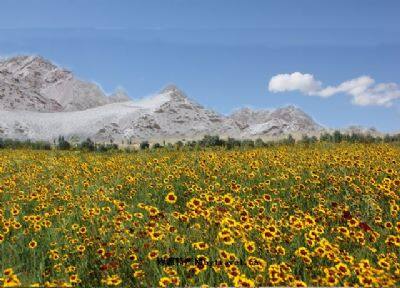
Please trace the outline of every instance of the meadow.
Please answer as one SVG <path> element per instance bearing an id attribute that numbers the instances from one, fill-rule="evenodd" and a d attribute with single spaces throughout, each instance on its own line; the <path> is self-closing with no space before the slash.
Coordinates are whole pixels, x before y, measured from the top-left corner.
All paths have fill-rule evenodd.
<path id="1" fill-rule="evenodd" d="M 162 287 L 207 285 L 223 287 L 228 286 L 400 286 L 400 146 L 395 144 L 316 143 L 306 147 L 302 145 L 283 145 L 274 147 L 232 150 L 210 149 L 195 151 L 168 151 L 164 149 L 133 153 L 114 152 L 102 153 L 71 151 L 0 150 L 0 286 L 44 286 L 49 287 L 72 286 L 94 287 L 105 286 L 134 287 L 158 286 Z"/>

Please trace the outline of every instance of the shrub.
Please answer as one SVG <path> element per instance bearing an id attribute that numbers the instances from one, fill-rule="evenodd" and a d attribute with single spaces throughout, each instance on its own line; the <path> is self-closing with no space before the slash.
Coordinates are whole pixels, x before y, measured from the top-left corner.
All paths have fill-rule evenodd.
<path id="1" fill-rule="evenodd" d="M 80 147 L 82 150 L 93 151 L 95 150 L 95 145 L 93 141 L 89 138 L 88 138 L 80 144 Z"/>
<path id="2" fill-rule="evenodd" d="M 61 150 L 69 150 L 71 148 L 71 144 L 67 141 L 65 140 L 64 136 L 60 136 L 58 139 L 58 143 L 57 148 Z"/>
<path id="3" fill-rule="evenodd" d="M 161 144 L 160 143 L 156 143 L 154 144 L 153 144 L 152 148 L 157 149 L 162 148 Z"/>
<path id="4" fill-rule="evenodd" d="M 151 146 L 150 145 L 148 141 L 142 141 L 140 144 L 140 149 L 143 150 L 147 149 Z"/>

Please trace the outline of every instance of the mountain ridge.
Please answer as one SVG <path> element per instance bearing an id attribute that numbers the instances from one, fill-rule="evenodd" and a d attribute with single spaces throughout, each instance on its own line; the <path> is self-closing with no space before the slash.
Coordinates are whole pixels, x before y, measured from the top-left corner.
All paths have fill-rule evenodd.
<path id="1" fill-rule="evenodd" d="M 235 111 L 228 116 L 206 108 L 189 97 L 174 84 L 168 85 L 155 95 L 137 100 L 133 100 L 121 89 L 117 89 L 112 95 L 106 96 L 98 85 L 78 79 L 69 70 L 60 68 L 51 62 L 39 56 L 18 56 L 0 61 L 0 123 L 0 137 L 39 140 L 53 140 L 61 136 L 83 139 L 89 137 L 96 141 L 130 142 L 148 140 L 185 139 L 198 139 L 207 134 L 211 134 L 241 139 L 263 137 L 281 137 L 288 134 L 299 134 L 316 135 L 327 130 L 298 107 L 291 105 L 271 110 L 243 108 Z"/>
<path id="2" fill-rule="evenodd" d="M 99 86 L 94 83 L 86 82 L 75 77 L 71 71 L 57 66 L 50 61 L 40 56 L 34 55 L 27 56 L 25 55 L 0 60 L 0 92 L 2 97 L 0 100 L 0 108 L 3 110 L 21 110 L 45 112 L 75 111 L 88 109 L 107 104 L 117 101 L 126 100 L 120 93 L 109 97 L 103 92 Z"/>

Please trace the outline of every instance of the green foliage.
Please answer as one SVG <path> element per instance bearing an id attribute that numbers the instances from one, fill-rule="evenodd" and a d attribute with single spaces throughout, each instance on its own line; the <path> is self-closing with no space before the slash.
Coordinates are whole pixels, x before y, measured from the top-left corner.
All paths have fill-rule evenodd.
<path id="1" fill-rule="evenodd" d="M 95 151 L 95 143 L 89 138 L 86 139 L 86 140 L 82 142 L 79 146 L 80 149 L 88 151 Z"/>
<path id="2" fill-rule="evenodd" d="M 149 142 L 147 141 L 143 141 L 139 144 L 141 145 L 139 146 L 141 150 L 144 150 L 149 148 L 150 146 Z"/>
<path id="3" fill-rule="evenodd" d="M 257 138 L 254 143 L 255 147 L 263 147 L 265 145 L 264 141 L 260 138 Z"/>
<path id="4" fill-rule="evenodd" d="M 65 140 L 64 136 L 59 136 L 58 141 L 57 149 L 58 148 L 60 150 L 70 150 L 71 146 L 71 144 L 67 141 Z"/>
<path id="5" fill-rule="evenodd" d="M 225 144 L 226 149 L 230 150 L 231 149 L 236 148 L 234 147 L 239 147 L 241 146 L 241 142 L 240 141 L 233 138 L 228 138 Z"/>
<path id="6" fill-rule="evenodd" d="M 100 144 L 95 146 L 96 150 L 96 151 L 101 152 L 115 151 L 118 150 L 118 145 L 114 143 L 115 144 Z"/>
<path id="7" fill-rule="evenodd" d="M 175 145 L 174 145 L 177 150 L 179 150 L 184 146 L 183 142 L 179 140 L 179 141 L 176 142 Z"/>
<path id="8" fill-rule="evenodd" d="M 49 150 L 51 149 L 51 145 L 49 142 L 45 141 L 37 141 L 33 142 L 29 140 L 6 139 L 1 139 L 0 137 L 0 148 L 7 149 L 23 149 L 44 150 Z"/>
<path id="9" fill-rule="evenodd" d="M 284 138 L 284 144 L 292 145 L 295 144 L 296 141 L 295 140 L 291 134 L 289 134 L 285 140 Z"/>
<path id="10" fill-rule="evenodd" d="M 153 144 L 152 148 L 155 149 L 163 148 L 162 147 L 160 143 L 156 143 L 154 144 Z"/>
<path id="11" fill-rule="evenodd" d="M 250 148 L 254 147 L 254 141 L 250 139 L 246 139 L 241 142 L 241 147 Z"/>
<path id="12" fill-rule="evenodd" d="M 332 134 L 326 133 L 325 133 L 320 136 L 320 141 L 322 142 L 341 143 L 339 142 L 358 143 L 377 143 L 382 142 L 382 141 L 387 143 L 392 142 L 399 142 L 400 140 L 400 134 L 394 135 L 386 135 L 383 139 L 380 137 L 373 136 L 369 134 L 354 133 L 354 132 L 350 134 L 344 134 L 337 130 Z"/>
<path id="13" fill-rule="evenodd" d="M 185 143 L 178 141 L 173 144 L 163 142 L 163 145 L 156 143 L 152 145 L 152 149 L 157 149 L 164 148 L 168 150 L 196 150 L 215 147 L 222 147 L 227 150 L 238 148 L 269 147 L 284 145 L 292 145 L 299 144 L 307 146 L 316 142 L 335 143 L 345 142 L 350 143 L 400 143 L 400 134 L 392 135 L 387 134 L 383 137 L 376 137 L 369 134 L 363 134 L 357 133 L 345 134 L 337 130 L 332 133 L 324 133 L 320 135 L 319 139 L 315 136 L 303 135 L 301 139 L 296 141 L 293 136 L 289 134 L 286 138 L 280 140 L 270 141 L 266 142 L 260 138 L 255 140 L 249 139 L 240 140 L 233 138 L 222 139 L 217 135 L 206 135 L 200 140 L 192 140 Z M 78 150 L 102 152 L 117 150 L 120 148 L 110 140 L 111 144 L 96 144 L 89 138 L 82 142 L 78 143 L 70 138 L 73 144 L 68 141 L 61 135 L 54 143 L 56 149 L 63 150 Z M 0 149 L 23 149 L 50 150 L 52 147 L 50 143 L 45 141 L 15 140 L 13 139 L 4 139 L 0 138 Z M 150 143 L 147 141 L 142 141 L 139 146 L 140 150 L 145 150 L 150 148 Z M 133 147 L 124 148 L 124 151 L 129 152 L 135 151 Z M 129 139 L 127 143 L 133 143 Z"/>
<path id="14" fill-rule="evenodd" d="M 202 140 L 199 141 L 200 146 L 205 147 L 209 147 L 222 146 L 224 145 L 224 141 L 221 139 L 220 139 L 218 135 L 212 135 L 214 136 L 209 135 L 205 135 Z"/>

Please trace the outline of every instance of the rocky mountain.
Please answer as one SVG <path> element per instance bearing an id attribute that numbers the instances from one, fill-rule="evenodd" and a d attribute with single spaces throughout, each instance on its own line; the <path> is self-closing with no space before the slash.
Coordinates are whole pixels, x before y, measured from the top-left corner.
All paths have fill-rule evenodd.
<path id="1" fill-rule="evenodd" d="M 39 140 L 52 140 L 63 134 L 68 139 L 84 139 L 89 137 L 96 141 L 107 142 L 151 141 L 193 139 L 197 139 L 209 134 L 238 138 L 279 137 L 291 133 L 307 134 L 320 132 L 323 128 L 297 107 L 290 106 L 273 110 L 253 110 L 246 107 L 227 116 L 206 108 L 188 97 L 174 85 L 168 86 L 154 96 L 132 101 L 121 88 L 109 96 L 105 95 L 97 85 L 77 79 L 71 72 L 61 68 L 40 57 L 32 56 L 19 56 L 0 62 L 0 137 Z"/>
<path id="2" fill-rule="evenodd" d="M 286 107 L 273 110 L 253 110 L 249 108 L 243 108 L 233 113 L 230 117 L 232 119 L 244 130 L 246 136 L 265 135 L 277 136 L 297 132 L 303 132 L 307 133 L 320 131 L 324 128 L 313 121 L 313 119 L 297 107 L 291 105 Z"/>
<path id="3" fill-rule="evenodd" d="M 353 134 L 370 135 L 374 137 L 383 137 L 384 135 L 385 134 L 379 131 L 375 128 L 371 127 L 367 128 L 362 126 L 353 125 L 344 129 L 340 129 L 338 130 L 344 134 L 348 134 L 349 135 Z M 332 132 L 332 129 L 329 130 Z"/>
<path id="4" fill-rule="evenodd" d="M 239 117 L 238 112 L 230 116 L 224 116 L 202 106 L 189 98 L 175 86 L 169 86 L 153 96 L 139 100 L 107 104 L 97 107 L 80 111 L 50 113 L 27 111 L 0 111 L 0 137 L 23 139 L 53 140 L 62 135 L 70 139 L 84 139 L 89 137 L 97 141 L 106 142 L 113 141 L 118 143 L 131 141 L 138 142 L 143 140 L 158 141 L 164 140 L 197 139 L 207 134 L 219 135 L 223 137 L 246 138 L 253 138 L 267 136 L 280 136 L 290 133 L 298 132 L 307 133 L 321 129 L 319 125 L 315 123 L 299 109 L 291 106 L 270 111 L 253 111 L 248 113 L 265 113 L 266 115 L 255 120 Z"/>
<path id="5" fill-rule="evenodd" d="M 123 89 L 119 88 L 113 93 L 113 94 L 108 97 L 108 102 L 113 103 L 119 102 L 123 102 L 130 101 L 131 99 L 126 93 Z"/>
<path id="6" fill-rule="evenodd" d="M 39 56 L 18 56 L 0 61 L 0 109 L 5 110 L 20 110 L 46 112 L 75 111 L 83 110 L 115 102 L 126 101 L 129 99 L 119 91 L 108 98 L 96 84 L 77 79 L 70 71 L 58 67 L 49 61 Z"/>

